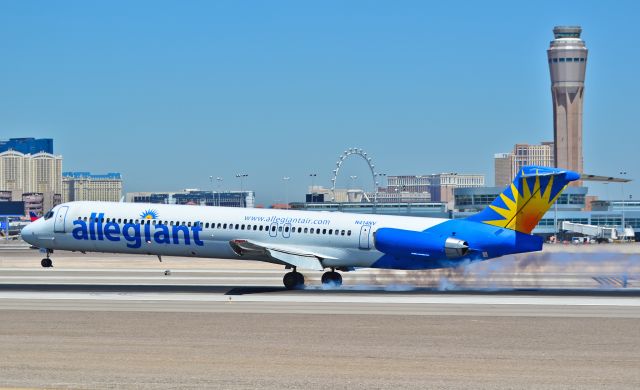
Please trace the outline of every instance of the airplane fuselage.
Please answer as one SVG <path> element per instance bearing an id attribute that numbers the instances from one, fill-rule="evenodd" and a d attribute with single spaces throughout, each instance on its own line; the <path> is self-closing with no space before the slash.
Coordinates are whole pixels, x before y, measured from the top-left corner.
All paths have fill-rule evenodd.
<path id="1" fill-rule="evenodd" d="M 265 260 L 262 256 L 253 257 L 250 253 L 240 257 L 229 243 L 234 240 L 246 240 L 275 245 L 282 248 L 290 247 L 294 253 L 298 247 L 307 253 L 317 253 L 325 267 L 372 267 L 385 254 L 375 249 L 373 237 L 378 228 L 387 227 L 415 231 L 423 231 L 448 220 L 445 219 L 323 212 L 173 205 L 100 202 L 71 202 L 57 206 L 49 219 L 41 218 L 22 234 L 25 240 L 41 248 L 76 251 L 144 254 L 166 256 L 179 256 L 213 258 Z"/>

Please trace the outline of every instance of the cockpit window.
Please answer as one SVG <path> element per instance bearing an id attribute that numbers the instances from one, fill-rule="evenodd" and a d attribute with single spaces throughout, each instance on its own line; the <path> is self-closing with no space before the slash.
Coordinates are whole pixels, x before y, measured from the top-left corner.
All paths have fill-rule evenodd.
<path id="1" fill-rule="evenodd" d="M 48 212 L 44 215 L 44 219 L 47 220 L 53 217 L 54 213 L 51 209 L 49 212 Z"/>

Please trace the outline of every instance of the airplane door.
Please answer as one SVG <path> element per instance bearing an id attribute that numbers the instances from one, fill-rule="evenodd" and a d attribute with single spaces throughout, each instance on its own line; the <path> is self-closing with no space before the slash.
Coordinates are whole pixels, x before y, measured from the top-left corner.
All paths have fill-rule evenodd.
<path id="1" fill-rule="evenodd" d="M 271 223 L 269 231 L 269 235 L 272 237 L 276 237 L 277 235 L 277 223 L 273 222 L 275 223 Z"/>
<path id="2" fill-rule="evenodd" d="M 288 223 L 284 225 L 283 234 L 283 238 L 289 238 L 290 236 L 291 225 L 292 224 Z"/>
<path id="3" fill-rule="evenodd" d="M 366 249 L 366 250 L 370 249 L 370 236 L 371 226 L 367 225 L 363 225 L 361 228 L 359 240 L 359 248 L 362 249 Z"/>
<path id="4" fill-rule="evenodd" d="M 57 211 L 55 220 L 54 225 L 54 232 L 58 232 L 63 233 L 65 232 L 65 223 L 66 215 L 68 210 L 68 206 L 61 206 Z"/>

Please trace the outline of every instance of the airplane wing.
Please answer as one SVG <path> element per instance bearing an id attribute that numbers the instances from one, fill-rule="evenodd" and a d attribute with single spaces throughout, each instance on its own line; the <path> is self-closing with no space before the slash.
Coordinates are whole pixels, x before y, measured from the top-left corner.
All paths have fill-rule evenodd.
<path id="1" fill-rule="evenodd" d="M 293 247 L 281 246 L 271 244 L 267 244 L 243 239 L 238 239 L 229 241 L 230 246 L 238 255 L 243 256 L 248 255 L 254 257 L 265 257 L 271 261 L 282 263 L 296 267 L 307 269 L 322 271 L 325 267 L 322 266 L 321 260 L 334 257 L 325 256 Z"/>

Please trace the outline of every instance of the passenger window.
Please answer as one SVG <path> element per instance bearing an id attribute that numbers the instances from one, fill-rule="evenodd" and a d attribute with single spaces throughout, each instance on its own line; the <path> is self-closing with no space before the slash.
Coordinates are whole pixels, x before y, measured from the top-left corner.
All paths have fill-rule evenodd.
<path id="1" fill-rule="evenodd" d="M 191 222 L 188 222 L 187 225 L 189 227 L 191 227 Z"/>
<path id="2" fill-rule="evenodd" d="M 318 228 L 316 231 L 316 234 L 320 234 L 321 232 L 320 228 L 319 230 Z"/>
<path id="3" fill-rule="evenodd" d="M 556 63 L 558 62 L 558 59 L 557 58 L 553 58 L 553 62 Z"/>
<path id="4" fill-rule="evenodd" d="M 351 236 L 351 230 L 348 230 L 347 233 L 348 236 Z"/>
<path id="5" fill-rule="evenodd" d="M 327 230 L 328 229 L 323 229 L 322 234 L 326 234 Z"/>
<path id="6" fill-rule="evenodd" d="M 310 233 L 313 234 L 314 232 L 314 228 L 310 228 Z"/>
<path id="7" fill-rule="evenodd" d="M 335 235 L 339 235 L 339 231 L 337 228 L 335 231 Z"/>
<path id="8" fill-rule="evenodd" d="M 342 236 L 346 235 L 345 234 L 345 230 L 342 230 L 341 233 Z"/>
<path id="9" fill-rule="evenodd" d="M 245 226 L 243 223 L 241 226 L 241 230 L 245 230 Z"/>
<path id="10" fill-rule="evenodd" d="M 254 231 L 258 230 L 257 229 L 257 225 L 254 225 L 253 228 Z"/>
<path id="11" fill-rule="evenodd" d="M 226 229 L 227 228 L 227 224 L 226 223 L 223 225 L 223 229 Z"/>
<path id="12" fill-rule="evenodd" d="M 264 226 L 260 225 L 259 230 L 262 231 L 263 231 L 263 227 Z"/>
<path id="13" fill-rule="evenodd" d="M 282 232 L 283 228 L 282 226 L 279 226 L 278 229 L 279 232 Z"/>
<path id="14" fill-rule="evenodd" d="M 328 234 L 331 235 L 333 231 L 334 230 L 330 229 L 329 230 Z"/>
<path id="15" fill-rule="evenodd" d="M 205 225 L 205 228 L 209 228 L 209 224 L 208 221 Z"/>
<path id="16" fill-rule="evenodd" d="M 302 232 L 302 228 L 300 227 L 298 227 L 298 233 L 301 233 Z"/>
<path id="17" fill-rule="evenodd" d="M 305 227 L 304 229 L 304 233 L 307 233 L 308 232 L 308 228 Z"/>
<path id="18" fill-rule="evenodd" d="M 272 231 L 276 231 L 276 226 L 272 226 L 271 232 Z"/>
<path id="19" fill-rule="evenodd" d="M 235 227 L 236 230 L 240 229 L 239 228 L 239 224 L 236 224 Z"/>
<path id="20" fill-rule="evenodd" d="M 221 223 L 218 223 L 217 226 L 217 228 L 221 228 Z M 226 229 L 226 225 L 225 223 L 225 227 Z"/>

